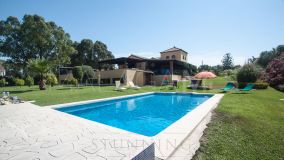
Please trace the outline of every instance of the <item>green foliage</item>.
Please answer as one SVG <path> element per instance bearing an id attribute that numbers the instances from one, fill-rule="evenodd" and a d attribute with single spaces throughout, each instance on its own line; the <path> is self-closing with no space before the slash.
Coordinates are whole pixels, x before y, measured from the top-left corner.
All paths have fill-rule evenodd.
<path id="1" fill-rule="evenodd" d="M 105 69 L 110 68 L 110 69 L 114 67 L 112 66 L 114 65 L 104 64 L 100 66 L 98 65 L 98 61 L 104 60 L 106 59 L 110 59 L 114 58 L 114 57 L 111 51 L 108 50 L 107 45 L 100 41 L 96 41 L 94 44 L 94 54 L 96 58 L 97 56 L 97 59 L 93 61 L 95 62 L 94 64 L 96 65 L 89 65 L 92 66 L 94 68 L 98 68 L 100 67 Z"/>
<path id="2" fill-rule="evenodd" d="M 238 71 L 237 76 L 237 81 L 240 83 L 252 83 L 256 82 L 257 79 L 259 75 L 259 73 L 255 66 L 252 64 L 246 64 Z"/>
<path id="3" fill-rule="evenodd" d="M 7 76 L 6 78 L 5 76 L 5 81 L 6 81 L 8 86 L 15 86 L 15 77 L 11 76 Z"/>
<path id="4" fill-rule="evenodd" d="M 254 84 L 254 89 L 267 89 L 269 85 L 268 83 L 264 82 L 257 82 L 255 83 Z"/>
<path id="5" fill-rule="evenodd" d="M 215 65 L 217 66 L 212 66 L 211 69 L 212 73 L 213 71 L 218 77 L 223 70 L 223 67 L 220 65 Z"/>
<path id="6" fill-rule="evenodd" d="M 30 59 L 28 62 L 28 68 L 30 73 L 31 71 L 31 74 L 38 75 L 41 77 L 41 81 L 43 79 L 46 74 L 50 71 L 50 65 L 48 61 L 49 60 L 43 59 Z"/>
<path id="7" fill-rule="evenodd" d="M 79 85 L 78 84 L 78 80 L 74 78 L 73 78 L 71 79 L 70 80 L 70 84 L 74 85 L 75 86 Z"/>
<path id="8" fill-rule="evenodd" d="M 26 85 L 30 87 L 30 86 L 34 85 L 34 80 L 31 76 L 27 76 L 25 80 L 25 85 Z"/>
<path id="9" fill-rule="evenodd" d="M 3 87 L 7 85 L 7 83 L 5 79 L 6 78 L 2 78 L 1 80 L 0 78 L 0 87 Z"/>
<path id="10" fill-rule="evenodd" d="M 75 66 L 72 71 L 73 77 L 75 78 L 80 82 L 81 82 L 84 74 L 82 66 Z"/>
<path id="11" fill-rule="evenodd" d="M 45 78 L 46 80 L 46 84 L 52 86 L 53 88 L 53 86 L 58 84 L 58 82 L 57 78 L 54 74 L 50 73 L 48 74 L 47 74 Z"/>
<path id="12" fill-rule="evenodd" d="M 278 90 L 282 92 L 284 92 L 284 84 L 279 84 L 281 85 L 277 85 L 276 88 Z"/>
<path id="13" fill-rule="evenodd" d="M 88 65 L 94 68 L 100 68 L 98 67 L 105 68 L 113 68 L 113 66 L 112 65 L 104 64 L 100 66 L 99 66 L 98 62 L 101 60 L 109 59 L 114 58 L 114 57 L 110 51 L 107 48 L 106 44 L 103 43 L 99 41 L 96 41 L 94 44 L 92 40 L 88 39 L 84 39 L 79 43 L 75 42 L 74 45 L 75 49 L 76 47 L 77 53 L 71 56 L 73 57 L 71 59 L 73 67 L 74 66 L 84 65 Z"/>
<path id="14" fill-rule="evenodd" d="M 211 69 L 212 68 L 208 65 L 200 65 L 198 68 L 198 70 L 199 72 L 204 71 L 210 71 Z"/>
<path id="15" fill-rule="evenodd" d="M 78 86 L 78 80 L 72 77 L 69 78 L 64 81 L 65 84 L 70 85 Z"/>
<path id="16" fill-rule="evenodd" d="M 84 75 L 83 76 L 83 81 L 85 82 L 86 81 L 90 78 L 94 78 L 95 77 L 95 73 L 92 67 L 91 66 L 87 66 L 86 65 L 82 66 L 82 67 Z"/>
<path id="17" fill-rule="evenodd" d="M 223 57 L 222 62 L 221 60 L 222 64 L 224 70 L 233 69 L 234 66 L 233 61 L 232 55 L 230 53 L 226 53 Z"/>
<path id="18" fill-rule="evenodd" d="M 92 60 L 93 59 L 95 58 L 93 52 L 93 45 L 94 45 L 92 40 L 88 39 L 83 39 L 80 43 L 76 43 L 74 44 L 76 48 L 77 52 L 77 54 L 72 55 L 71 62 L 72 60 L 72 65 L 77 65 L 90 64 Z"/>
<path id="19" fill-rule="evenodd" d="M 284 53 L 284 45 L 279 45 L 276 49 L 278 53 L 279 54 Z"/>
<path id="20" fill-rule="evenodd" d="M 258 64 L 264 68 L 266 68 L 269 63 L 270 62 L 275 58 L 279 55 L 278 54 L 276 50 L 277 49 L 273 49 L 270 51 L 265 51 L 261 52 L 261 53 L 257 61 L 257 65 Z"/>
<path id="21" fill-rule="evenodd" d="M 53 22 L 46 22 L 44 18 L 40 16 L 36 15 L 24 15 L 22 23 L 15 17 L 10 16 L 4 21 L 0 21 L 0 52 L 2 52 L 4 57 L 5 56 L 10 58 L 6 62 L 10 64 L 15 68 L 22 69 L 26 70 L 27 63 L 29 59 L 43 58 L 48 60 L 50 64 L 66 64 L 70 63 L 70 55 L 76 52 L 72 46 L 72 42 L 68 33 L 65 33 L 62 27 L 58 26 Z"/>
<path id="22" fill-rule="evenodd" d="M 15 81 L 15 85 L 18 86 L 24 86 L 25 85 L 25 81 L 22 79 L 16 78 Z"/>

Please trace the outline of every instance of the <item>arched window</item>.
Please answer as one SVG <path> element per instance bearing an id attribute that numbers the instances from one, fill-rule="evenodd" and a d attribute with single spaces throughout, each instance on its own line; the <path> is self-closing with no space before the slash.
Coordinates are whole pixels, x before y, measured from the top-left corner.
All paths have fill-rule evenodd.
<path id="1" fill-rule="evenodd" d="M 169 59 L 169 56 L 166 56 L 166 59 Z"/>
<path id="2" fill-rule="evenodd" d="M 172 55 L 172 59 L 176 59 L 175 55 Z"/>

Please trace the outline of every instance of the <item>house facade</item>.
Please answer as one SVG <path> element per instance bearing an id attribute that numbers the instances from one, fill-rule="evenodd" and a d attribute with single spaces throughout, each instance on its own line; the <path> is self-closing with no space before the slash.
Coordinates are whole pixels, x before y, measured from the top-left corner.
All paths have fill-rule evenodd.
<path id="1" fill-rule="evenodd" d="M 100 67 L 95 70 L 95 77 L 90 82 L 94 85 L 115 85 L 115 81 L 119 81 L 124 84 L 127 85 L 130 80 L 136 85 L 142 86 L 145 85 L 162 85 L 166 83 L 170 83 L 175 80 L 181 80 L 186 78 L 194 73 L 196 69 L 196 67 L 188 63 L 187 62 L 188 56 L 187 52 L 179 48 L 174 47 L 161 52 L 159 58 L 149 58 L 143 57 L 136 55 L 131 55 L 127 57 L 122 57 L 100 61 L 99 63 Z M 68 78 L 73 77 L 72 72 L 73 67 L 62 67 L 60 70 L 60 74 L 59 78 L 60 82 L 64 82 L 64 80 Z M 111 65 L 115 68 L 111 69 L 104 68 L 104 66 L 108 66 Z"/>
<path id="2" fill-rule="evenodd" d="M 126 85 L 129 81 L 133 81 L 137 85 L 141 86 L 146 85 L 162 85 L 165 83 L 170 83 L 175 80 L 180 80 L 185 79 L 193 73 L 194 68 L 191 64 L 187 63 L 188 56 L 187 52 L 179 48 L 174 47 L 167 50 L 160 52 L 160 58 L 147 58 L 135 55 L 131 55 L 128 57 L 123 57 L 112 59 L 100 61 L 99 64 L 108 64 L 115 65 L 117 69 L 110 70 L 99 68 L 96 72 L 95 83 L 102 85 L 114 85 L 115 81 L 119 80 Z"/>

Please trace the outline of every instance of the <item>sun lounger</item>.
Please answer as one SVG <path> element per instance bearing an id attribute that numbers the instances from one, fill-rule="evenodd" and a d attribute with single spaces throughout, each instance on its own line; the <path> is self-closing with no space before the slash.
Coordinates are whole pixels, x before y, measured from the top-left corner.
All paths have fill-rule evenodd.
<path id="1" fill-rule="evenodd" d="M 125 90 L 126 88 L 121 86 L 121 85 L 120 81 L 115 81 L 116 88 L 114 89 L 118 91 Z"/>
<path id="2" fill-rule="evenodd" d="M 239 91 L 249 91 L 253 90 L 254 84 L 248 83 L 250 84 L 248 84 L 242 89 L 236 89 Z"/>
<path id="3" fill-rule="evenodd" d="M 129 81 L 128 84 L 129 84 L 129 88 L 134 89 L 139 89 L 142 88 L 138 86 L 133 83 L 133 81 Z"/>
<path id="4" fill-rule="evenodd" d="M 220 89 L 222 92 L 226 92 L 231 90 L 235 87 L 233 83 L 232 82 L 228 82 L 230 83 L 227 83 L 225 87 Z"/>
<path id="5" fill-rule="evenodd" d="M 191 84 L 190 85 L 189 84 L 187 88 L 192 89 L 197 89 L 201 87 L 202 81 L 203 80 L 199 80 L 193 79 L 195 80 L 191 80 Z"/>

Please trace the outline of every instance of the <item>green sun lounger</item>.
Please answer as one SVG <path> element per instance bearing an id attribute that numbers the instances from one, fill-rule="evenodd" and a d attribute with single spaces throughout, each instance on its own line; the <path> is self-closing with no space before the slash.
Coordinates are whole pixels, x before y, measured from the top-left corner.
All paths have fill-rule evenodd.
<path id="1" fill-rule="evenodd" d="M 232 90 L 234 88 L 234 84 L 232 82 L 228 82 L 230 83 L 227 83 L 225 87 L 220 89 L 222 92 L 226 92 Z"/>
<path id="2" fill-rule="evenodd" d="M 249 91 L 253 90 L 254 84 L 248 83 L 250 84 L 248 84 L 242 89 L 238 89 L 238 91 Z"/>

